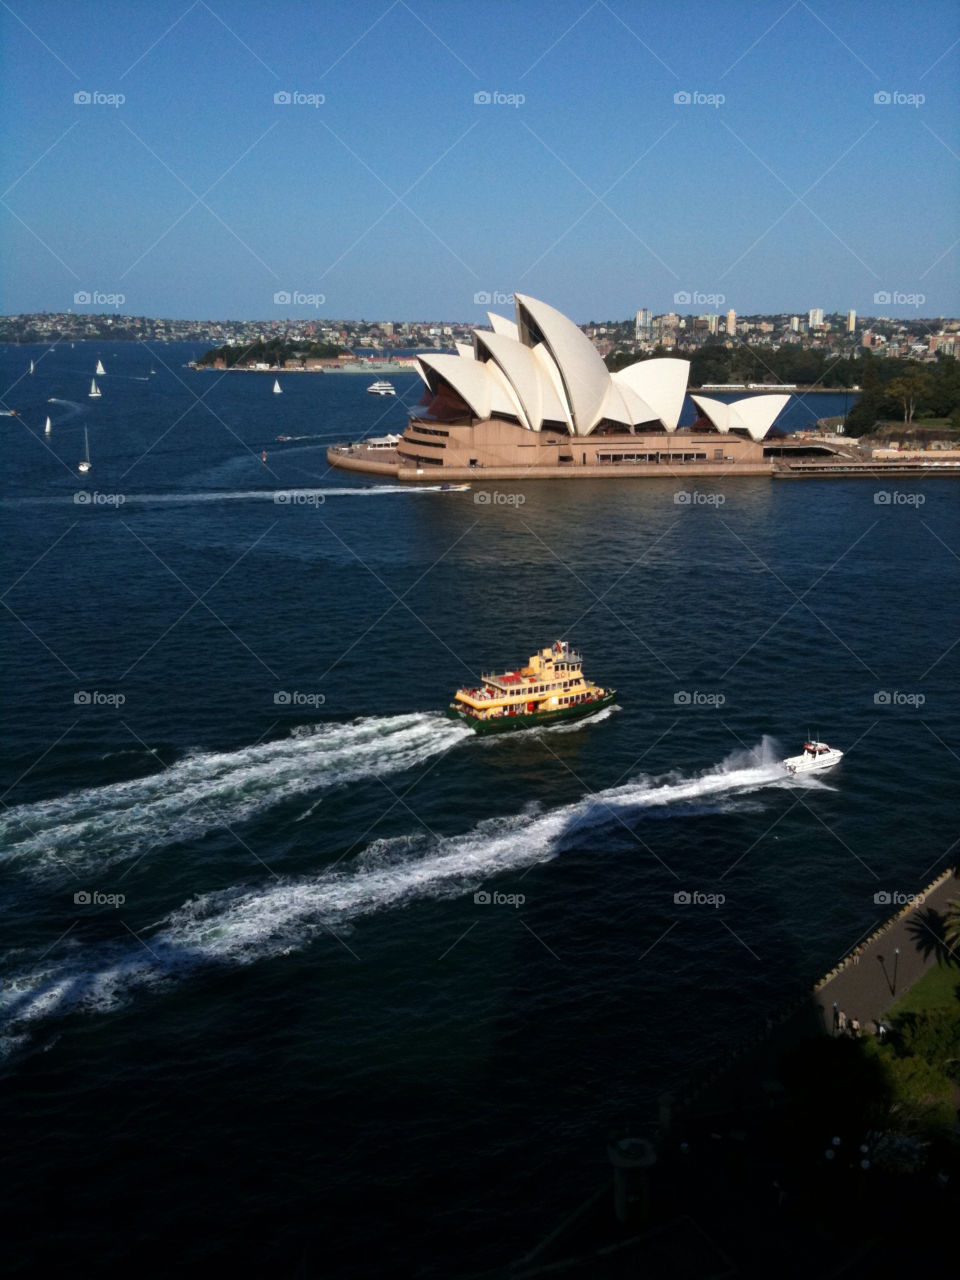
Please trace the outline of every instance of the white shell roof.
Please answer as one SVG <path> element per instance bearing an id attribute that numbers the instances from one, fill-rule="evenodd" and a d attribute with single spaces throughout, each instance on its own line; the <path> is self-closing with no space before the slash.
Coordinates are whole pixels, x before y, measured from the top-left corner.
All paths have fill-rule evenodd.
<path id="1" fill-rule="evenodd" d="M 685 398 L 690 365 L 688 361 L 666 357 L 638 362 L 611 375 L 614 382 L 628 387 L 653 409 L 650 418 L 660 420 L 668 431 L 676 431 Z"/>
<path id="2" fill-rule="evenodd" d="M 561 401 L 553 384 L 530 348 L 505 335 L 475 330 L 475 342 L 478 350 L 485 349 L 496 363 L 512 386 L 522 407 L 522 418 L 533 431 L 540 431 L 544 417 L 564 422 L 566 416 Z"/>
<path id="3" fill-rule="evenodd" d="M 789 394 L 771 395 L 760 394 L 755 396 L 746 397 L 728 404 L 711 398 L 692 394 L 691 398 L 719 431 L 726 432 L 732 429 L 746 430 L 754 441 L 758 441 L 764 438 L 775 420 L 791 398 Z"/>
<path id="4" fill-rule="evenodd" d="M 519 342 L 519 330 L 515 321 L 491 312 L 487 313 L 492 328 L 494 332 L 513 339 Z"/>
<path id="5" fill-rule="evenodd" d="M 438 377 L 455 389 L 478 419 L 507 415 L 533 431 L 540 431 L 545 420 L 564 423 L 571 435 L 588 435 L 604 419 L 632 428 L 658 420 L 668 432 L 676 429 L 686 393 L 689 362 L 669 357 L 639 362 L 611 376 L 595 346 L 573 322 L 545 302 L 514 294 L 518 323 L 488 312 L 493 332 L 475 330 L 473 346 L 457 342 L 456 353 L 419 356 L 417 369 L 428 386 L 435 389 Z M 699 397 L 694 397 L 720 431 L 742 426 L 757 440 L 763 436 L 789 397 L 760 396 L 738 401 L 734 407 Z"/>
<path id="6" fill-rule="evenodd" d="M 486 419 L 496 414 L 515 414 L 515 408 L 497 380 L 491 377 L 483 364 L 451 354 L 421 355 L 419 360 L 426 370 L 429 384 L 429 372 L 433 371 L 452 387 L 470 407 L 477 418 Z"/>
<path id="7" fill-rule="evenodd" d="M 551 306 L 525 295 L 514 294 L 518 324 L 523 341 L 525 320 L 528 316 L 539 330 L 559 370 L 572 416 L 575 434 L 586 435 L 595 427 L 602 416 L 602 409 L 611 377 L 597 349 L 577 325 Z"/>

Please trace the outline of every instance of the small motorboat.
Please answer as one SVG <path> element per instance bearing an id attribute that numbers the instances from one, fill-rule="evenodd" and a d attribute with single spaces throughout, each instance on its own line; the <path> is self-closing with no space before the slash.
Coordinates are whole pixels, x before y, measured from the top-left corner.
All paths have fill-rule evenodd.
<path id="1" fill-rule="evenodd" d="M 394 387 L 389 381 L 383 380 L 376 381 L 367 388 L 367 393 L 382 396 L 395 396 L 396 392 Z"/>
<path id="2" fill-rule="evenodd" d="M 281 442 L 288 442 L 293 438 L 286 434 L 280 434 L 275 437 L 276 441 Z"/>
<path id="3" fill-rule="evenodd" d="M 460 492 L 467 491 L 471 488 L 470 484 L 465 483 L 461 484 L 453 484 L 448 482 L 440 485 L 440 492 Z"/>
<path id="4" fill-rule="evenodd" d="M 793 757 L 787 758 L 782 762 L 784 766 L 789 772 L 796 774 L 830 769 L 840 762 L 843 756 L 843 752 L 815 739 L 810 739 L 805 743 L 801 754 Z"/>

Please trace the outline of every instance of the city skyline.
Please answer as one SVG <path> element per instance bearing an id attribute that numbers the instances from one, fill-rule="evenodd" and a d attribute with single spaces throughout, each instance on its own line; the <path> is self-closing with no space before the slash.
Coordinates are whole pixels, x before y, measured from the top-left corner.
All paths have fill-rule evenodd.
<path id="1" fill-rule="evenodd" d="M 852 4 L 826 16 L 801 0 L 788 7 L 763 3 L 729 12 L 692 4 L 682 24 L 668 5 L 557 4 L 546 18 L 533 5 L 489 6 L 496 16 L 431 2 L 334 5 L 317 12 L 281 3 L 268 22 L 247 2 L 212 8 L 200 0 L 186 8 L 27 4 L 2 11 L 8 141 L 3 167 L 3 312 L 74 311 L 77 292 L 125 298 L 120 313 L 186 318 L 270 316 L 283 293 L 304 301 L 285 310 L 291 317 L 438 316 L 477 320 L 509 285 L 552 299 L 581 324 L 602 315 L 664 314 L 685 294 L 707 300 L 691 312 L 782 315 L 788 302 L 805 313 L 831 294 L 838 310 L 907 318 L 958 314 L 957 19 L 955 7 Z"/>

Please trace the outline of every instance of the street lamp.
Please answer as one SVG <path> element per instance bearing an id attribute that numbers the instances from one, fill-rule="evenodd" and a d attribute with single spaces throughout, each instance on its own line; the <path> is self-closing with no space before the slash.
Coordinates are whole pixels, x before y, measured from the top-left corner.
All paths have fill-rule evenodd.
<path id="1" fill-rule="evenodd" d="M 896 991 L 898 966 L 900 951 L 899 947 L 895 947 L 894 952 L 893 992 L 894 996 Z"/>

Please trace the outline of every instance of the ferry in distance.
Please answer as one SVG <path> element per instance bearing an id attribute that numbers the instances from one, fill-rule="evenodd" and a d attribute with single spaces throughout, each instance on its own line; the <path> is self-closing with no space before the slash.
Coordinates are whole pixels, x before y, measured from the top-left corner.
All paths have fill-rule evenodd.
<path id="1" fill-rule="evenodd" d="M 459 688 L 447 711 L 449 718 L 460 720 L 479 733 L 529 728 L 583 717 L 610 705 L 616 697 L 616 690 L 602 688 L 585 678 L 582 672 L 582 657 L 564 641 L 558 641 L 530 657 L 528 665 L 518 670 L 483 676 L 480 688 Z"/>
<path id="2" fill-rule="evenodd" d="M 376 381 L 367 388 L 367 393 L 382 396 L 395 396 L 396 392 L 394 387 L 389 381 L 383 380 Z"/>
<path id="3" fill-rule="evenodd" d="M 843 751 L 829 747 L 826 743 L 812 739 L 806 742 L 800 755 L 785 759 L 783 763 L 790 773 L 795 774 L 826 770 L 833 767 L 840 762 L 843 756 Z"/>

